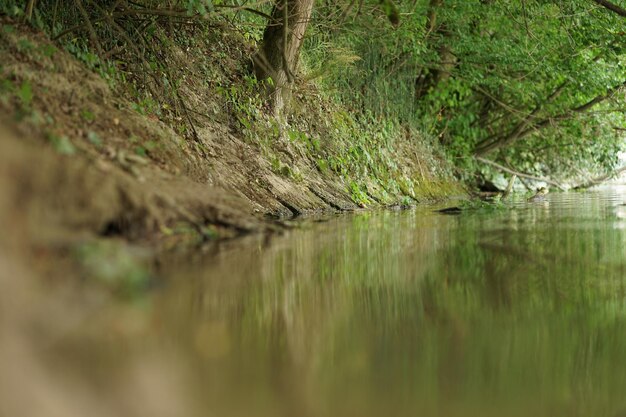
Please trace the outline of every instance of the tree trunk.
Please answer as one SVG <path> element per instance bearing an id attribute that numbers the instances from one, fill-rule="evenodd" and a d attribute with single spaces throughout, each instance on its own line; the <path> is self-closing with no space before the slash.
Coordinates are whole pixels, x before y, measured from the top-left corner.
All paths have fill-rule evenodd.
<path id="1" fill-rule="evenodd" d="M 611 172 L 588 180 L 572 188 L 576 190 L 586 189 L 600 184 L 618 176 L 622 173 L 626 172 L 626 166 L 618 168 Z"/>
<path id="2" fill-rule="evenodd" d="M 273 81 L 270 90 L 272 97 L 272 103 L 275 114 L 280 114 L 289 100 L 290 87 L 294 80 L 294 75 L 298 63 L 299 53 L 307 26 L 311 16 L 314 0 L 276 0 L 272 13 L 272 18 L 264 32 L 262 47 L 254 59 L 257 78 L 265 80 L 269 78 Z"/>
<path id="3" fill-rule="evenodd" d="M 33 12 L 36 4 L 36 0 L 29 0 L 27 4 L 26 10 L 25 13 L 25 17 L 28 22 L 30 22 L 32 18 Z"/>

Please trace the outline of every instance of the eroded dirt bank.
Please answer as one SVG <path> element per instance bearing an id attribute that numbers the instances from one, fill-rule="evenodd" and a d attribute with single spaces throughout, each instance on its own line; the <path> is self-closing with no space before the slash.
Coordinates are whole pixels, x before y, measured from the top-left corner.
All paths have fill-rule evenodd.
<path id="1" fill-rule="evenodd" d="M 19 198 L 2 190 L 4 200 L 16 202 L 30 227 L 60 229 L 70 233 L 88 232 L 107 236 L 118 235 L 132 239 L 170 236 L 187 227 L 206 237 L 229 236 L 272 227 L 265 216 L 286 216 L 333 210 L 351 210 L 363 205 L 351 194 L 347 177 L 322 168 L 301 144 L 279 137 L 268 154 L 267 146 L 252 143 L 226 123 L 205 116 L 223 105 L 211 89 L 197 84 L 202 74 L 195 72 L 197 57 L 185 56 L 181 50 L 173 49 L 169 55 L 189 61 L 188 74 L 178 93 L 184 96 L 193 118 L 193 135 L 180 133 L 180 121 L 137 110 L 137 105 L 112 90 L 109 84 L 43 35 L 26 26 L 4 19 L 2 23 L 0 56 L 2 84 L 0 106 L 3 151 L 0 156 L 4 174 L 17 181 Z M 363 193 L 373 206 L 406 200 L 416 202 L 454 190 L 447 180 L 440 180 L 442 191 L 433 186 L 422 196 L 412 190 L 388 190 L 368 180 Z M 398 143 L 391 155 L 409 178 L 418 173 L 431 184 L 437 182 L 411 145 Z M 331 149 L 333 143 L 319 145 Z"/>
<path id="2" fill-rule="evenodd" d="M 0 104 L 2 130 L 1 137 L 3 174 L 18 182 L 19 197 L 2 190 L 3 198 L 16 203 L 31 226 L 37 229 L 55 227 L 72 233 L 83 231 L 106 235 L 120 235 L 130 238 L 148 237 L 169 232 L 179 221 L 196 229 L 210 227 L 203 232 L 225 236 L 266 228 L 267 224 L 261 219 L 264 214 L 285 215 L 335 207 L 345 209 L 354 207 L 346 194 L 335 190 L 335 186 L 316 178 L 301 184 L 290 183 L 273 174 L 257 151 L 229 133 L 225 127 L 217 125 L 202 127 L 202 148 L 189 144 L 168 126 L 155 117 L 145 116 L 131 110 L 132 103 L 114 95 L 106 82 L 60 49 L 48 56 L 39 52 L 46 48 L 55 48 L 44 36 L 22 26 L 19 31 L 3 32 L 2 65 L 5 93 Z"/>

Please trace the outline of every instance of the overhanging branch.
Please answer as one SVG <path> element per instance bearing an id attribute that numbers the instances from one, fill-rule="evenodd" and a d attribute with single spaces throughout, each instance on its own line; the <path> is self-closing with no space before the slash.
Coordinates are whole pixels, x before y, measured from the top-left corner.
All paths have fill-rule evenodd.
<path id="1" fill-rule="evenodd" d="M 569 110 L 561 114 L 546 118 L 534 123 L 529 123 L 530 120 L 524 121 L 524 123 L 517 125 L 510 133 L 503 137 L 489 142 L 483 141 L 476 146 L 475 155 L 484 155 L 494 150 L 511 144 L 527 136 L 551 125 L 555 122 L 570 119 L 575 113 L 583 113 L 600 103 L 614 96 L 619 91 L 626 86 L 626 80 L 608 90 L 605 94 L 599 95 L 585 103 Z"/>
<path id="2" fill-rule="evenodd" d="M 478 161 L 490 165 L 501 171 L 506 172 L 513 175 L 517 175 L 518 177 L 525 178 L 537 181 L 542 181 L 555 186 L 562 190 L 566 188 L 557 182 L 547 178 L 532 175 L 520 172 L 510 169 L 495 162 L 481 157 L 474 157 Z"/>
<path id="3" fill-rule="evenodd" d="M 615 4 L 605 0 L 591 0 L 609 10 L 613 11 L 621 16 L 626 17 L 626 9 L 620 7 Z"/>

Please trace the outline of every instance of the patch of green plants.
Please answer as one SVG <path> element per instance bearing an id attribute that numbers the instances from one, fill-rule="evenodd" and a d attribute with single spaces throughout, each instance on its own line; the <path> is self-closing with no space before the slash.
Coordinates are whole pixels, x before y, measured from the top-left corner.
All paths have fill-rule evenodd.
<path id="1" fill-rule="evenodd" d="M 262 95 L 260 84 L 254 76 L 247 75 L 243 77 L 240 83 L 227 86 L 217 86 L 215 90 L 217 94 L 225 103 L 228 107 L 227 112 L 233 115 L 237 123 L 238 127 L 250 136 L 253 126 L 258 122 L 262 121 L 263 117 L 261 109 L 266 101 Z"/>
<path id="2" fill-rule="evenodd" d="M 3 24 L 1 28 L 2 33 L 5 34 L 11 34 L 15 33 L 15 26 L 10 24 Z"/>
<path id="3" fill-rule="evenodd" d="M 144 115 L 154 115 L 161 116 L 161 105 L 155 100 L 151 97 L 143 97 L 143 98 L 134 103 L 131 104 L 132 109 L 138 113 Z"/>
<path id="4" fill-rule="evenodd" d="M 402 197 L 401 201 L 401 205 L 405 207 L 409 207 L 414 205 L 416 201 L 407 195 L 406 195 Z"/>
<path id="5" fill-rule="evenodd" d="M 329 163 L 326 159 L 321 158 L 317 158 L 315 162 L 318 169 L 322 174 L 326 174 L 330 170 Z"/>
<path id="6" fill-rule="evenodd" d="M 84 63 L 88 68 L 97 73 L 112 86 L 115 86 L 117 82 L 122 81 L 122 74 L 117 70 L 116 62 L 102 59 L 94 52 L 90 48 L 84 39 L 75 37 L 63 42 L 63 47 L 70 53 L 80 61 Z"/>
<path id="7" fill-rule="evenodd" d="M 134 144 L 134 153 L 138 155 L 143 157 L 147 157 L 150 152 L 156 150 L 159 146 L 158 142 L 151 140 L 145 140 L 135 135 L 131 135 L 129 139 L 129 143 Z"/>
<path id="8" fill-rule="evenodd" d="M 15 93 L 21 105 L 26 109 L 30 109 L 33 100 L 34 94 L 33 96 L 33 91 L 31 83 L 26 80 L 21 83 L 19 88 L 15 92 Z"/>
<path id="9" fill-rule="evenodd" d="M 488 212 L 499 211 L 507 209 L 510 209 L 510 205 L 508 204 L 500 198 L 500 194 L 495 198 L 488 200 L 474 199 L 462 201 L 459 207 L 462 210 L 467 211 Z"/>
<path id="10" fill-rule="evenodd" d="M 91 122 L 95 121 L 95 114 L 91 111 L 88 109 L 82 109 L 80 112 L 80 117 L 86 122 Z"/>
<path id="11" fill-rule="evenodd" d="M 87 134 L 87 140 L 92 144 L 98 147 L 102 146 L 103 142 L 99 135 L 97 133 L 93 131 L 89 131 Z"/>
<path id="12" fill-rule="evenodd" d="M 276 174 L 293 180 L 296 182 L 302 182 L 304 179 L 303 175 L 297 167 L 292 167 L 288 165 L 283 163 L 275 154 L 270 157 L 270 164 L 272 171 Z"/>
<path id="13" fill-rule="evenodd" d="M 15 89 L 15 87 L 12 81 L 6 78 L 0 78 L 0 100 L 1 100 L 6 103 L 13 94 Z"/>
<path id="14" fill-rule="evenodd" d="M 54 45 L 48 44 L 42 44 L 38 49 L 38 50 L 44 57 L 48 58 L 52 58 L 58 51 L 58 50 Z"/>
<path id="15" fill-rule="evenodd" d="M 351 181 L 348 186 L 352 200 L 356 203 L 360 205 L 365 205 L 370 204 L 370 200 L 367 195 L 367 194 L 357 182 Z"/>
<path id="16" fill-rule="evenodd" d="M 17 42 L 17 48 L 18 52 L 23 53 L 28 53 L 35 50 L 36 48 L 35 44 L 33 43 L 28 39 L 24 38 L 20 38 Z"/>

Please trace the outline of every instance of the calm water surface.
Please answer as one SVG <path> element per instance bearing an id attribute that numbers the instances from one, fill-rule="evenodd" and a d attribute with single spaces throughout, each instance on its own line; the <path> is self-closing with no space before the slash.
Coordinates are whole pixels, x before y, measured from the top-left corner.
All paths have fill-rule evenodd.
<path id="1" fill-rule="evenodd" d="M 149 342 L 169 351 L 185 369 L 181 378 L 198 415 L 245 416 L 626 416 L 626 205 L 626 187 L 579 194 L 550 194 L 546 203 L 519 202 L 510 210 L 468 212 L 458 216 L 442 215 L 425 210 L 345 215 L 320 222 L 306 221 L 303 227 L 274 238 L 253 237 L 213 247 L 201 256 L 174 258 L 162 268 L 168 284 L 154 296 L 153 307 L 161 323 Z"/>

